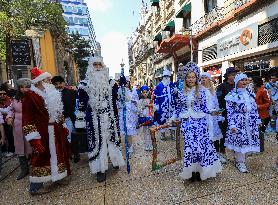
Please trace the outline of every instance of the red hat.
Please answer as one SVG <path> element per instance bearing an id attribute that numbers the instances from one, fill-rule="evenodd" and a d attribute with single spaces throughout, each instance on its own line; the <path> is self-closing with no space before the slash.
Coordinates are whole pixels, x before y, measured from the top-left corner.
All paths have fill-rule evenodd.
<path id="1" fill-rule="evenodd" d="M 35 84 L 49 77 L 51 78 L 51 74 L 47 72 L 44 72 L 40 69 L 36 67 L 35 67 L 31 70 L 32 82 L 34 84 Z"/>

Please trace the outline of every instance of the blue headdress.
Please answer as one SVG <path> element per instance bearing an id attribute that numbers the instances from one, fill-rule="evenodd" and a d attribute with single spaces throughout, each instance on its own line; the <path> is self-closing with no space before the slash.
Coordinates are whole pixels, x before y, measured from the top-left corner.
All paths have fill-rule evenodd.
<path id="1" fill-rule="evenodd" d="M 194 62 L 190 62 L 186 64 L 184 68 L 184 72 L 185 76 L 186 76 L 188 72 L 193 72 L 195 73 L 198 80 L 200 79 L 200 69 L 197 64 L 193 63 Z"/>

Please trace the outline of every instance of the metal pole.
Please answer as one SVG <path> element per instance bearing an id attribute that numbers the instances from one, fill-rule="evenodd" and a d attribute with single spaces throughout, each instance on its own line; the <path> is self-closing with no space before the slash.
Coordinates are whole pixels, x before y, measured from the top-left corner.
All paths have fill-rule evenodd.
<path id="1" fill-rule="evenodd" d="M 192 28 L 190 31 L 190 50 L 191 58 L 191 62 L 193 62 L 193 48 L 192 41 L 193 43 L 192 38 Z"/>

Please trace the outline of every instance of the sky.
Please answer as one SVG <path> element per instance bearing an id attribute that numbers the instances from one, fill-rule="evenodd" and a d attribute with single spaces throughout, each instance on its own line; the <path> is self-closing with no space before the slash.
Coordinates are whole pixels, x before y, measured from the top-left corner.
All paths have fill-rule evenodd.
<path id="1" fill-rule="evenodd" d="M 93 25 L 95 30 L 97 41 L 101 43 L 102 49 L 102 55 L 104 58 L 104 63 L 109 67 L 110 71 L 110 76 L 115 76 L 115 73 L 120 73 L 120 65 L 123 58 L 125 65 L 125 75 L 128 75 L 129 66 L 128 59 L 128 52 L 127 39 L 132 33 L 136 28 L 139 23 L 139 12 L 142 4 L 142 0 L 84 0 L 88 5 Z M 150 1 L 145 0 L 146 3 Z"/>

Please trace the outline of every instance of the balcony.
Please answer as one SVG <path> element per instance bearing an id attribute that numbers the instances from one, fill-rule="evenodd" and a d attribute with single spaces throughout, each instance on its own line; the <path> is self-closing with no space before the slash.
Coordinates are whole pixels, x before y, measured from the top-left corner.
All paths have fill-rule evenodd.
<path id="1" fill-rule="evenodd" d="M 224 10 L 225 12 L 225 8 L 223 7 L 215 7 L 211 12 L 206 14 L 193 24 L 192 27 L 193 35 L 195 35 L 205 30 L 210 27 L 211 27 L 215 24 L 216 24 L 220 21 L 224 19 L 225 15 Z"/>
<path id="2" fill-rule="evenodd" d="M 229 5 L 225 5 L 225 7 L 217 7 L 213 9 L 210 13 L 206 14 L 192 25 L 191 28 L 193 32 L 194 36 L 195 34 L 198 39 L 202 36 L 208 35 L 212 33 L 207 31 L 210 31 L 215 30 L 220 28 L 220 26 L 223 26 L 236 18 L 241 18 L 248 15 L 250 13 L 254 12 L 260 8 L 263 6 L 261 5 L 268 3 L 276 1 L 274 0 L 263 1 L 259 0 L 233 0 L 231 1 L 227 1 Z"/>

